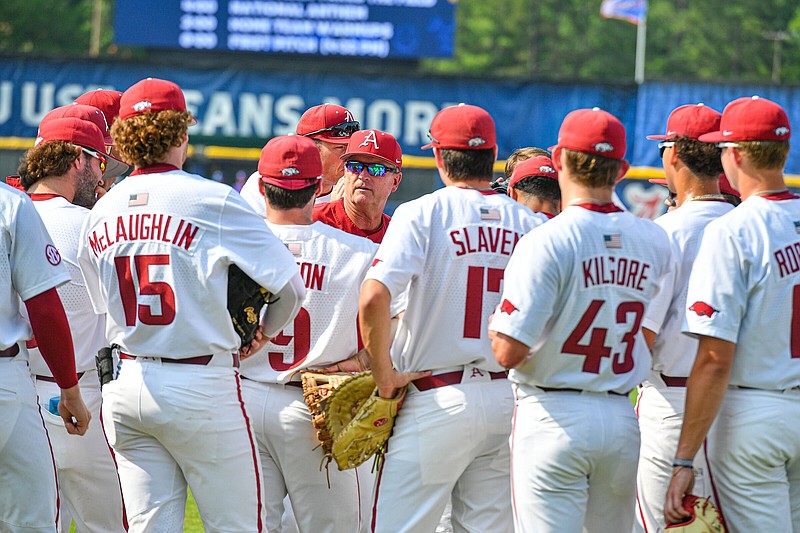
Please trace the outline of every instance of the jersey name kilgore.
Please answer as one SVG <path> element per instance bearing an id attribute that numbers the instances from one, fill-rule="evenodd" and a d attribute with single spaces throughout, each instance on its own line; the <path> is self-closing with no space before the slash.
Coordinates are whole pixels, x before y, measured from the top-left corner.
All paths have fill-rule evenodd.
<path id="1" fill-rule="evenodd" d="M 491 253 L 510 256 L 522 234 L 505 228 L 486 225 L 488 226 L 468 226 L 450 231 L 449 235 L 452 242 L 456 247 L 456 256 L 461 256 L 473 253 Z"/>
<path id="2" fill-rule="evenodd" d="M 88 243 L 95 256 L 97 256 L 111 246 L 118 243 L 128 241 L 158 241 L 170 243 L 188 251 L 194 240 L 198 237 L 199 227 L 192 223 L 178 217 L 154 213 L 142 213 L 137 215 L 117 216 L 116 221 L 106 220 L 91 230 L 88 234 Z"/>
<path id="3" fill-rule="evenodd" d="M 644 284 L 648 279 L 647 274 L 650 264 L 634 259 L 610 255 L 595 257 L 582 261 L 584 288 L 603 285 L 617 285 L 641 291 L 645 290 Z"/>
<path id="4" fill-rule="evenodd" d="M 777 263 L 779 274 L 781 278 L 794 274 L 800 271 L 800 241 L 798 241 L 773 252 L 773 255 Z"/>

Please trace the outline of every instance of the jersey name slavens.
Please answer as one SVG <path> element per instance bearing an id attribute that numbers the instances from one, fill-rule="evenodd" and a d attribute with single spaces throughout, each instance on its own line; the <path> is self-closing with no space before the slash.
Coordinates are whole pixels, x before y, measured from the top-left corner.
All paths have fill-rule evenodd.
<path id="1" fill-rule="evenodd" d="M 644 282 L 648 279 L 647 274 L 650 265 L 635 259 L 610 255 L 608 256 L 598 256 L 582 261 L 584 288 L 602 285 L 617 285 L 641 291 L 645 290 Z"/>
<path id="2" fill-rule="evenodd" d="M 129 241 L 158 241 L 171 243 L 188 251 L 199 230 L 198 226 L 179 218 L 174 218 L 170 215 L 143 213 L 134 215 L 118 216 L 115 223 L 107 220 L 88 234 L 88 243 L 95 256 L 105 251 L 108 247 L 120 242 Z"/>
<path id="3" fill-rule="evenodd" d="M 452 242 L 456 247 L 456 256 L 462 256 L 471 253 L 492 253 L 510 256 L 522 234 L 505 228 L 492 226 L 468 226 L 460 229 L 450 231 L 449 235 Z"/>

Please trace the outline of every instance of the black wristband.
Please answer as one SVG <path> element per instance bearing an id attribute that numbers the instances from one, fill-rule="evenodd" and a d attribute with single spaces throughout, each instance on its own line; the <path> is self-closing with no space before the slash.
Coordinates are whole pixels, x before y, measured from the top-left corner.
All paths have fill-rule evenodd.
<path id="1" fill-rule="evenodd" d="M 693 460 L 689 459 L 683 459 L 675 458 L 673 461 L 673 467 L 689 468 L 693 468 Z"/>

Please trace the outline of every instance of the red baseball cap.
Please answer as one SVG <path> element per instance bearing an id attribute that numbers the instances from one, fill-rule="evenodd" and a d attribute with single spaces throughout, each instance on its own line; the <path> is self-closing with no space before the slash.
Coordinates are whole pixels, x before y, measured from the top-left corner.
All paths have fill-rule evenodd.
<path id="1" fill-rule="evenodd" d="M 258 167 L 258 171 L 263 182 L 288 190 L 299 190 L 315 184 L 321 179 L 323 169 L 319 150 L 311 138 L 295 135 L 276 137 L 270 140 L 261 151 Z"/>
<path id="2" fill-rule="evenodd" d="M 422 150 L 434 147 L 441 149 L 476 150 L 494 148 L 496 144 L 496 134 L 494 121 L 489 113 L 478 106 L 461 104 L 440 110 L 434 118 L 431 124 L 429 135 L 431 142 L 422 146 Z"/>
<path id="3" fill-rule="evenodd" d="M 340 158 L 346 160 L 350 159 L 355 155 L 372 155 L 391 165 L 402 169 L 402 151 L 400 146 L 394 136 L 386 132 L 378 130 L 361 130 L 354 133 L 351 137 L 345 153 Z"/>
<path id="4" fill-rule="evenodd" d="M 519 162 L 515 168 L 508 183 L 508 188 L 512 188 L 521 180 L 528 177 L 541 176 L 558 180 L 558 173 L 555 169 L 551 158 L 546 156 L 536 156 Z"/>
<path id="5" fill-rule="evenodd" d="M 653 140 L 665 140 L 685 136 L 696 141 L 701 135 L 718 130 L 720 126 L 721 113 L 701 103 L 680 106 L 671 112 L 667 121 L 666 133 L 662 135 L 649 135 L 646 139 Z"/>
<path id="6" fill-rule="evenodd" d="M 103 133 L 105 145 L 113 145 L 113 140 L 108 130 L 108 125 L 105 117 L 99 109 L 90 105 L 74 104 L 68 105 L 56 108 L 47 113 L 43 118 L 40 124 L 49 120 L 72 117 L 90 121 L 97 125 Z"/>
<path id="7" fill-rule="evenodd" d="M 719 175 L 719 188 L 721 193 L 732 195 L 740 198 L 741 196 L 740 192 L 734 189 L 724 173 Z"/>
<path id="8" fill-rule="evenodd" d="M 558 147 L 589 154 L 620 160 L 624 159 L 626 148 L 626 135 L 624 126 L 617 118 L 605 111 L 596 107 L 591 109 L 580 109 L 570 112 L 565 118 L 558 133 L 558 144 L 550 149 L 551 152 Z"/>
<path id="9" fill-rule="evenodd" d="M 105 144 L 102 132 L 98 126 L 93 122 L 74 117 L 43 120 L 40 124 L 37 138 L 34 146 L 38 146 L 43 143 L 58 141 L 64 141 L 94 151 L 106 158 L 107 165 L 104 175 L 115 176 L 122 174 L 128 169 L 128 165 L 106 152 Z"/>
<path id="10" fill-rule="evenodd" d="M 296 134 L 317 139 L 334 144 L 348 144 L 351 135 L 360 129 L 360 125 L 354 118 L 350 111 L 339 105 L 326 103 L 309 108 L 303 113 L 296 128 Z"/>
<path id="11" fill-rule="evenodd" d="M 702 135 L 698 140 L 711 143 L 745 141 L 787 141 L 790 137 L 790 127 L 788 117 L 784 109 L 778 104 L 767 99 L 755 96 L 736 99 L 729 103 L 723 111 L 719 130 Z"/>
<path id="12" fill-rule="evenodd" d="M 184 94 L 178 85 L 170 81 L 154 78 L 147 78 L 134 84 L 123 93 L 120 99 L 119 118 L 122 120 L 149 112 L 157 112 L 167 110 L 183 111 L 187 110 Z"/>
<path id="13" fill-rule="evenodd" d="M 105 117 L 107 124 L 110 126 L 119 114 L 120 106 L 120 101 L 123 93 L 116 90 L 95 89 L 82 95 L 75 99 L 76 104 L 90 105 L 99 109 Z"/>

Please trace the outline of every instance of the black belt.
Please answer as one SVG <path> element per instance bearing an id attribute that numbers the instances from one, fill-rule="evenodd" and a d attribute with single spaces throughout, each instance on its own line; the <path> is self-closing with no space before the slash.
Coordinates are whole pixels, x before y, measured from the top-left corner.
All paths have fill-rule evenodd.
<path id="1" fill-rule="evenodd" d="M 588 391 L 580 389 L 568 388 L 551 388 L 547 387 L 537 386 L 540 390 L 547 392 L 574 392 L 578 393 L 589 392 L 606 392 L 609 394 L 628 397 L 628 393 L 621 393 L 614 391 Z"/>
<path id="2" fill-rule="evenodd" d="M 684 377 L 678 377 L 668 376 L 661 373 L 660 376 L 663 381 L 667 387 L 686 387 L 688 378 Z"/>
<path id="3" fill-rule="evenodd" d="M 449 372 L 420 378 L 412 381 L 419 391 L 424 391 L 445 386 L 458 384 L 462 382 L 463 370 Z M 507 378 L 507 372 L 489 372 L 490 378 L 492 380 Z"/>
<path id="4" fill-rule="evenodd" d="M 3 350 L 0 350 L 0 357 L 14 357 L 19 353 L 20 349 L 18 344 L 15 344 L 10 347 Z"/>
<path id="5" fill-rule="evenodd" d="M 56 381 L 54 377 L 43 375 L 35 375 L 35 379 L 38 381 L 50 382 L 51 383 L 56 383 Z M 77 373 L 78 381 L 82 378 L 85 373 L 86 372 L 81 372 Z"/>
<path id="6" fill-rule="evenodd" d="M 211 361 L 214 355 L 205 355 L 179 359 L 154 356 L 136 356 L 124 353 L 120 353 L 120 359 L 135 360 L 139 357 L 152 357 L 165 363 L 199 365 L 203 366 L 208 365 Z M 236 353 L 232 353 L 232 363 L 234 367 L 239 368 L 239 355 Z"/>

